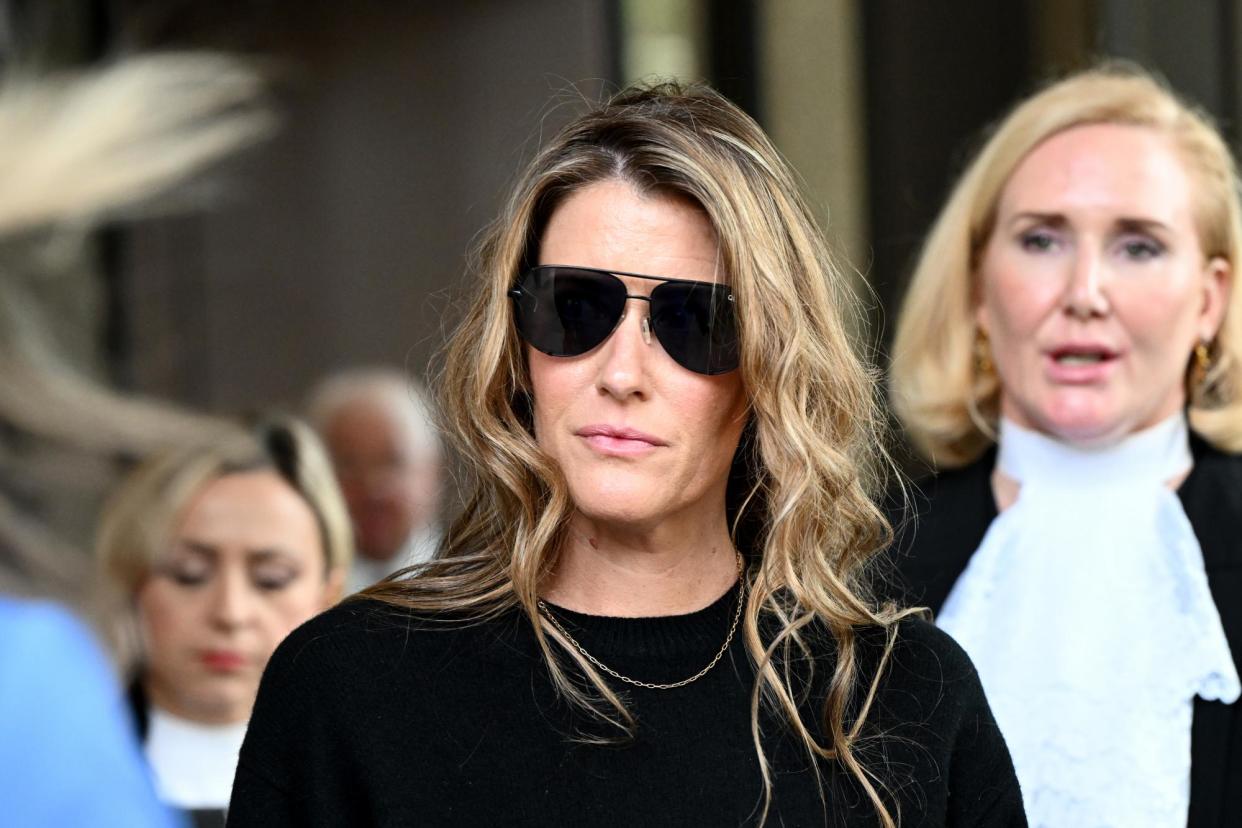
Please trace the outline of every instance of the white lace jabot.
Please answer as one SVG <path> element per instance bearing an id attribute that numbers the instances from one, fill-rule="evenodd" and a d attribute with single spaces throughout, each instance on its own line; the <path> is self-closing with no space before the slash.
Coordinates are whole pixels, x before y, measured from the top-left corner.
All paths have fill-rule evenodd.
<path id="1" fill-rule="evenodd" d="M 1236 702 L 1242 688 L 1206 578 L 1201 550 L 1180 502 L 1167 483 L 1188 471 L 1192 463 L 1185 418 L 1181 414 L 1102 449 L 1080 449 L 1002 421 L 997 466 L 1021 485 L 1017 502 L 997 517 L 947 599 L 938 621 L 971 655 L 1014 760 L 1031 826 L 1186 826 L 1189 803 L 1190 737 L 1193 698 Z"/>

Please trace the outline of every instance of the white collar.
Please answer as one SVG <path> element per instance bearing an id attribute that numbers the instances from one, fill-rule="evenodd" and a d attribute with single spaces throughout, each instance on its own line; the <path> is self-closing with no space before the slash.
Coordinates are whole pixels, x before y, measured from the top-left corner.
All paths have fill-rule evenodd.
<path id="1" fill-rule="evenodd" d="M 1189 802 L 1191 712 L 1195 696 L 1234 703 L 1242 688 L 1207 581 L 1200 546 L 1178 498 L 1166 485 L 1191 467 L 1186 421 L 1181 414 L 1099 450 L 1075 448 L 1004 421 L 997 461 L 1000 470 L 1021 484 L 1017 501 L 994 520 L 942 608 L 938 621 L 971 655 L 1014 759 L 1031 826 L 1104 825 L 1185 826 Z"/>
<path id="2" fill-rule="evenodd" d="M 222 725 L 208 725 L 185 719 L 153 705 L 149 709 L 149 726 L 145 751 L 154 773 L 157 789 L 162 800 L 186 809 L 208 808 L 223 809 L 228 803 L 239 754 L 247 726 L 247 721 Z"/>
<path id="3" fill-rule="evenodd" d="M 1005 418 L 1000 421 L 997 466 L 1000 471 L 1019 483 L 1051 483 L 1061 488 L 1088 488 L 1153 481 L 1163 484 L 1186 473 L 1193 464 L 1185 415 L 1180 412 L 1155 425 L 1110 444 L 1096 447 L 1082 447 L 1060 441 L 1020 426 Z"/>

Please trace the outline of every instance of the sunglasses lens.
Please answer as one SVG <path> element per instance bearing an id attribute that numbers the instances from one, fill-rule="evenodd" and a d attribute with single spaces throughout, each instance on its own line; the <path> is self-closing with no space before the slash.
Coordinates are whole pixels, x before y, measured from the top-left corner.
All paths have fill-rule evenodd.
<path id="1" fill-rule="evenodd" d="M 592 350 L 609 336 L 621 318 L 626 302 L 626 288 L 620 280 L 606 273 L 555 267 L 536 267 L 527 272 L 510 294 L 514 299 L 516 325 L 521 336 L 537 350 L 552 356 L 577 356 Z"/>
<path id="2" fill-rule="evenodd" d="M 707 283 L 669 282 L 660 285 L 651 292 L 651 314 L 652 326 L 664 350 L 683 367 L 698 373 L 710 375 L 725 373 L 738 368 L 738 341 L 735 316 L 729 288 L 723 285 Z"/>

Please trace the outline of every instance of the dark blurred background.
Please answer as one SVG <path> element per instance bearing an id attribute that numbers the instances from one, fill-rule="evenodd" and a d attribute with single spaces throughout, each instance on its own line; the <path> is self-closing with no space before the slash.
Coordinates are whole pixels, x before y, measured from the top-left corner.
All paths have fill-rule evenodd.
<path id="1" fill-rule="evenodd" d="M 984 126 L 1041 81 L 1105 55 L 1136 60 L 1164 74 L 1176 88 L 1205 106 L 1235 135 L 1242 17 L 1238 0 L 1175 3 L 1065 0 L 919 2 L 910 0 L 464 0 L 452 3 L 281 0 L 90 0 L 4 3 L 4 55 L 53 67 L 85 65 L 136 51 L 182 47 L 228 49 L 269 59 L 278 77 L 284 123 L 279 135 L 238 162 L 209 211 L 102 232 L 96 259 L 72 288 L 67 326 L 86 319 L 97 336 L 75 334 L 79 360 L 120 387 L 214 411 L 296 401 L 316 377 L 355 363 L 396 362 L 420 376 L 437 345 L 472 240 L 497 209 L 507 182 L 527 154 L 586 100 L 637 78 L 672 75 L 711 81 L 757 117 L 800 172 L 834 243 L 874 292 L 874 330 L 882 340 L 919 239 Z"/>
<path id="2" fill-rule="evenodd" d="M 136 53 L 190 48 L 240 52 L 268 67 L 282 124 L 276 136 L 227 163 L 193 211 L 102 227 L 72 257 L 39 264 L 44 274 L 31 282 L 59 355 L 80 373 L 120 392 L 166 400 L 187 410 L 222 413 L 273 406 L 297 409 L 310 385 L 329 372 L 357 364 L 393 363 L 422 378 L 452 319 L 473 239 L 493 216 L 511 177 L 542 139 L 590 101 L 635 79 L 672 76 L 711 82 L 756 116 L 796 168 L 835 248 L 851 266 L 871 315 L 859 334 L 882 349 L 919 240 L 985 127 L 1042 82 L 1104 57 L 1140 61 L 1217 116 L 1231 140 L 1237 138 L 1242 0 L 1156 3 L 1152 0 L 941 0 L 458 0 L 453 3 L 297 0 L 0 0 L 0 59 L 7 73 L 46 72 L 106 64 Z M 109 465 L 64 458 L 20 435 L 5 436 L 0 493 L 85 545 Z M 48 497 L 61 479 L 75 481 L 83 497 Z"/>

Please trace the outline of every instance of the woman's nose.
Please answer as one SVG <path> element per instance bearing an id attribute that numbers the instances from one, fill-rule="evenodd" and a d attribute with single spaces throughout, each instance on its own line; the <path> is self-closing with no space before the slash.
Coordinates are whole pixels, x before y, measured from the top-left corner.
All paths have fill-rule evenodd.
<path id="1" fill-rule="evenodd" d="M 605 344 L 599 378 L 599 386 L 601 391 L 619 399 L 624 399 L 631 396 L 645 397 L 648 361 L 651 357 L 651 348 L 653 341 L 649 315 L 649 301 L 632 298 L 627 301 L 625 315 Z"/>
<path id="2" fill-rule="evenodd" d="M 1064 305 L 1067 312 L 1076 317 L 1082 319 L 1106 315 L 1109 310 L 1109 304 L 1104 288 L 1104 280 L 1106 276 L 1106 267 L 1100 252 L 1084 244 L 1079 248 L 1070 265 L 1070 271 L 1064 299 Z"/>
<path id="3" fill-rule="evenodd" d="M 253 590 L 244 572 L 223 571 L 218 576 L 211 592 L 211 605 L 210 609 L 212 623 L 218 627 L 228 629 L 244 626 L 249 621 L 254 609 L 254 599 Z"/>

